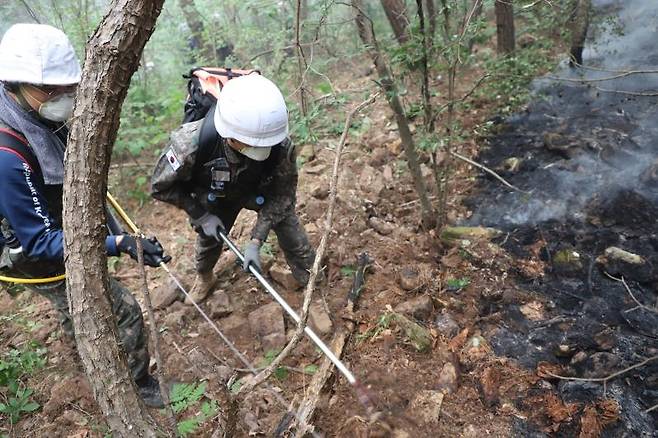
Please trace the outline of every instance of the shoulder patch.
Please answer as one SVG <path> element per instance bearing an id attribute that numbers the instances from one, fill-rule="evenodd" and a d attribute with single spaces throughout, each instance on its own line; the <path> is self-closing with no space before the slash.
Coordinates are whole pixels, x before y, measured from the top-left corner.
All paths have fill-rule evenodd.
<path id="1" fill-rule="evenodd" d="M 165 155 L 166 155 L 167 161 L 173 170 L 176 171 L 181 167 L 181 164 L 176 155 L 172 147 L 170 147 L 167 151 Z"/>

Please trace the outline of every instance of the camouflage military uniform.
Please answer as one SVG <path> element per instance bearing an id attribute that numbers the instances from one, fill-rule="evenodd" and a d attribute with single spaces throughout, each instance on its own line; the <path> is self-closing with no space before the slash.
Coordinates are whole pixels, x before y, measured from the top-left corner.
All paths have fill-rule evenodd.
<path id="1" fill-rule="evenodd" d="M 152 194 L 155 198 L 174 205 L 186 211 L 191 218 L 198 218 L 207 212 L 218 216 L 229 231 L 242 208 L 258 211 L 257 220 L 250 237 L 265 242 L 271 228 L 276 233 L 279 244 L 296 279 L 304 285 L 308 280 L 308 270 L 311 266 L 315 255 L 304 230 L 295 212 L 297 182 L 298 178 L 292 145 L 288 139 L 273 147 L 269 158 L 261 162 L 251 160 L 236 152 L 218 134 L 209 150 L 199 150 L 199 137 L 204 120 L 185 124 L 172 133 L 170 141 L 157 162 L 152 178 Z M 206 273 L 212 270 L 220 255 L 222 244 L 200 233 L 197 237 L 196 248 L 196 270 L 200 273 Z M 230 169 L 230 180 L 220 194 L 212 187 L 211 163 L 220 156 L 225 158 Z"/>

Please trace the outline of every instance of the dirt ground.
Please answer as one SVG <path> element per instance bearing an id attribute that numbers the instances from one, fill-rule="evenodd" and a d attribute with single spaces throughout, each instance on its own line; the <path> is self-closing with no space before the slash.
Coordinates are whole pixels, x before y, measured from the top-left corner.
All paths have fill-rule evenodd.
<path id="1" fill-rule="evenodd" d="M 372 259 L 354 318 L 356 327 L 343 355 L 344 361 L 368 389 L 379 413 L 377 420 L 369 419 L 354 391 L 343 377 L 332 379 L 322 395 L 313 423 L 320 436 L 351 437 L 453 437 L 566 436 L 597 437 L 619 423 L 621 407 L 613 396 L 565 400 L 552 374 L 561 374 L 576 352 L 569 352 L 566 362 L 555 355 L 548 361 L 527 360 L 522 351 L 515 353 L 501 347 L 500 329 L 527 334 L 532 329 L 555 325 L 558 330 L 567 330 L 553 300 L 541 291 L 545 278 L 554 274 L 545 250 L 550 242 L 538 231 L 525 240 L 511 228 L 496 240 L 467 240 L 447 241 L 434 233 L 421 231 L 418 204 L 386 102 L 379 100 L 358 118 L 368 117 L 369 128 L 359 136 L 349 138 L 341 172 L 336 213 L 325 261 L 325 280 L 316 288 L 314 316 L 326 342 L 343 322 L 343 313 L 359 253 L 366 251 Z M 287 412 L 273 394 L 278 394 L 288 403 L 303 396 L 322 355 L 307 339 L 285 360 L 285 373 L 247 396 L 236 413 L 228 411 L 227 390 L 249 374 L 192 306 L 187 306 L 178 300 L 156 311 L 164 358 L 163 371 L 169 380 L 180 382 L 207 381 L 206 397 L 218 401 L 219 412 L 192 436 L 220 436 L 229 415 L 237 415 L 237 436 L 271 436 Z M 95 437 L 104 435 L 103 421 L 89 389 L 71 341 L 61 335 L 55 315 L 45 300 L 26 291 L 14 296 L 0 290 L 0 315 L 6 316 L 0 329 L 3 350 L 36 339 L 48 348 L 48 365 L 28 382 L 43 409 L 8 429 L 9 436 Z M 213 294 L 201 305 L 221 329 L 257 368 L 266 364 L 272 349 L 291 336 L 296 325 L 275 306 L 264 310 L 274 321 L 275 338 L 266 336 L 253 313 L 271 303 L 273 299 L 225 255 L 215 269 L 220 278 Z M 147 234 L 156 234 L 173 259 L 169 266 L 189 289 L 194 276 L 192 259 L 194 235 L 183 212 L 153 200 L 141 205 L 125 196 L 125 172 L 111 174 L 112 190 Z M 305 145 L 298 189 L 298 212 L 313 243 L 317 244 L 323 229 L 335 141 L 322 141 L 316 146 Z M 457 162 L 449 203 L 451 223 L 463 223 L 477 211 L 478 194 L 495 192 L 498 182 L 477 177 L 477 170 Z M 418 352 L 403 325 L 390 317 L 393 311 L 419 323 L 430 336 L 429 348 Z M 125 257 L 112 266 L 113 275 L 136 292 L 140 288 L 135 264 Z M 161 298 L 173 288 L 164 271 L 149 269 L 148 276 L 152 296 Z M 477 104 L 459 117 L 464 130 L 473 129 L 494 115 Z M 255 214 L 245 211 L 230 234 L 240 244 L 247 238 Z M 285 282 L 285 277 L 275 284 L 294 308 L 301 306 L 301 292 Z M 495 140 L 474 139 L 459 148 L 470 157 Z M 271 256 L 264 257 L 267 268 L 286 264 L 275 242 L 271 240 Z M 461 86 L 465 92 L 480 71 L 468 71 Z M 39 327 L 27 329 L 24 320 L 38 321 Z M 636 436 L 630 429 L 610 436 Z M 366 86 L 370 78 L 362 77 L 356 86 Z M 428 186 L 434 179 L 425 164 Z M 648 372 L 643 377 L 655 383 L 655 376 Z M 514 338 L 522 350 L 526 339 Z"/>

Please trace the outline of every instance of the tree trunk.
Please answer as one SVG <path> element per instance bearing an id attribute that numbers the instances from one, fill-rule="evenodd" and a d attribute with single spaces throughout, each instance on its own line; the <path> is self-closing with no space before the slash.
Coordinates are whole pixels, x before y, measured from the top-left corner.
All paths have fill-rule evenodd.
<path id="1" fill-rule="evenodd" d="M 409 21 L 406 12 L 405 0 L 380 0 L 398 42 L 402 44 L 408 41 L 408 29 Z"/>
<path id="2" fill-rule="evenodd" d="M 573 8 L 570 14 L 568 22 L 568 27 L 571 39 L 570 44 L 570 66 L 578 65 L 579 67 L 583 62 L 582 55 L 587 35 L 589 24 L 589 13 L 591 6 L 591 0 L 575 0 L 572 5 Z"/>
<path id="3" fill-rule="evenodd" d="M 420 167 L 418 156 L 405 112 L 398 95 L 398 91 L 389 68 L 383 58 L 372 28 L 372 22 L 365 14 L 362 0 L 352 0 L 351 4 L 355 12 L 355 21 L 359 35 L 366 47 L 374 63 L 379 76 L 381 85 L 385 92 L 388 103 L 395 115 L 401 141 L 416 190 L 420 200 L 422 221 L 424 229 L 430 229 L 435 223 L 435 213 L 431 205 Z"/>
<path id="4" fill-rule="evenodd" d="M 164 0 L 114 0 L 107 14 L 88 43 L 65 159 L 66 165 L 63 219 L 64 229 L 67 288 L 79 355 L 98 403 L 114 437 L 155 437 L 155 423 L 136 393 L 123 351 L 119 346 L 116 323 L 110 305 L 105 245 L 105 199 L 110 156 L 119 125 L 120 110 L 133 74 L 136 70 L 145 44 L 152 33 Z"/>
<path id="5" fill-rule="evenodd" d="M 182 11 L 185 21 L 191 32 L 191 39 L 187 44 L 195 55 L 199 54 L 202 56 L 194 56 L 195 62 L 208 63 L 207 65 L 213 65 L 217 63 L 215 47 L 206 34 L 203 22 L 201 16 L 194 3 L 194 0 L 179 0 L 179 5 Z"/>
<path id="6" fill-rule="evenodd" d="M 514 23 L 513 6 L 511 0 L 496 0 L 495 5 L 495 9 L 497 32 L 497 50 L 498 54 L 508 54 L 515 50 L 515 34 Z"/>

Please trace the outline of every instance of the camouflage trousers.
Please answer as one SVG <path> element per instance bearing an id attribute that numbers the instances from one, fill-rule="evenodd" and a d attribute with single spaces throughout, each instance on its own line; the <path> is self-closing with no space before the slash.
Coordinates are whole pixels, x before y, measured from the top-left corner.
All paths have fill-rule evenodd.
<path id="1" fill-rule="evenodd" d="M 141 308 L 131 293 L 115 279 L 110 279 L 109 286 L 112 310 L 117 322 L 119 336 L 122 348 L 126 354 L 133 379 L 138 380 L 147 374 L 149 364 L 148 339 L 142 316 Z M 31 287 L 31 289 L 48 299 L 59 313 L 62 326 L 67 335 L 74 336 L 72 321 L 69 311 L 69 305 L 64 282 L 59 282 L 53 285 Z"/>
<path id="2" fill-rule="evenodd" d="M 295 279 L 303 286 L 308 282 L 309 272 L 315 257 L 315 252 L 308 239 L 307 235 L 296 214 L 293 212 L 285 217 L 273 228 L 280 247 L 284 253 L 287 262 Z M 213 269 L 221 254 L 222 244 L 214 239 L 201 234 L 197 235 L 195 250 L 196 271 L 200 273 L 205 273 Z M 221 212 L 212 212 L 218 215 L 229 232 L 241 208 L 236 209 L 226 209 Z"/>

